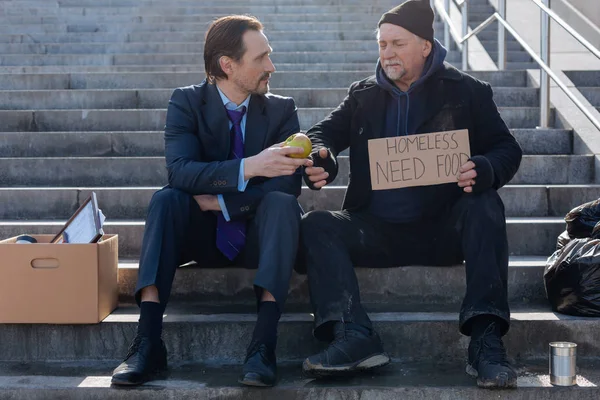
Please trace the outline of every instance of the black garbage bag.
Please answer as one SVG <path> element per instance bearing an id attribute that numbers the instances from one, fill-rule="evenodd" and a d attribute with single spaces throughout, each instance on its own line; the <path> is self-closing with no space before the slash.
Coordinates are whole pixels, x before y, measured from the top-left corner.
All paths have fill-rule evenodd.
<path id="1" fill-rule="evenodd" d="M 594 228 L 600 221 L 600 199 L 580 205 L 573 209 L 564 217 L 567 224 L 567 231 L 571 238 L 587 238 L 591 237 Z"/>
<path id="2" fill-rule="evenodd" d="M 553 310 L 565 314 L 592 317 L 600 317 L 600 239 L 572 239 L 562 250 L 558 250 L 548 259 L 544 275 L 544 279 L 547 298 L 550 302 Z"/>
<path id="3" fill-rule="evenodd" d="M 556 250 L 562 250 L 572 239 L 569 235 L 567 231 L 566 230 L 558 236 L 557 241 Z"/>
<path id="4" fill-rule="evenodd" d="M 598 222 L 595 226 L 592 232 L 591 238 L 592 237 L 594 239 L 600 239 L 600 222 Z"/>

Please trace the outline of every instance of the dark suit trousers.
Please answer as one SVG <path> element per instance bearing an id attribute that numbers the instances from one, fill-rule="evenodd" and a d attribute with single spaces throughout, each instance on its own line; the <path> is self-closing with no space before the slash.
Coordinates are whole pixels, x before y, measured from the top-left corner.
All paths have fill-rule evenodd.
<path id="1" fill-rule="evenodd" d="M 296 198 L 292 195 L 280 192 L 270 192 L 264 196 L 254 216 L 248 220 L 247 239 L 245 249 L 231 262 L 216 248 L 216 215 L 212 212 L 203 212 L 190 194 L 167 186 L 154 194 L 149 206 L 140 260 L 139 274 L 135 297 L 139 305 L 141 297 L 140 290 L 147 286 L 156 285 L 162 306 L 166 307 L 170 295 L 175 272 L 179 266 L 195 260 L 199 267 L 225 267 L 239 265 L 258 270 L 254 281 L 257 297 L 262 294 L 263 289 L 267 290 L 273 295 L 282 310 L 289 287 L 289 282 L 295 261 L 298 247 L 301 210 Z"/>
<path id="2" fill-rule="evenodd" d="M 503 332 L 507 332 L 510 321 L 510 313 L 507 298 L 508 250 L 505 215 L 503 202 L 495 190 L 489 190 L 480 194 L 464 194 L 440 217 L 406 224 L 391 224 L 363 211 L 347 212 L 312 211 L 304 216 L 301 223 L 301 253 L 305 257 L 311 300 L 315 316 L 315 337 L 324 340 L 331 340 L 331 323 L 339 321 L 354 322 L 370 328 L 372 324 L 361 303 L 358 282 L 353 266 L 374 267 L 392 267 L 408 265 L 456 265 L 464 260 L 466 268 L 466 293 L 460 310 L 459 327 L 463 334 L 470 335 L 472 317 L 485 314 L 497 316 L 503 323 Z"/>

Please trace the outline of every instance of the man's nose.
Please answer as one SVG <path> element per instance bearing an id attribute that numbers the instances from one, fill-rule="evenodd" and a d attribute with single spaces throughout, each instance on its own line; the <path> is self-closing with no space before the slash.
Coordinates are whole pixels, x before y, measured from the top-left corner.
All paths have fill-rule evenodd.
<path id="1" fill-rule="evenodd" d="M 383 57 L 384 58 L 388 59 L 394 57 L 395 53 L 394 52 L 392 48 L 391 50 L 391 46 L 387 46 L 383 51 L 382 53 Z"/>
<path id="2" fill-rule="evenodd" d="M 270 58 L 269 56 L 268 61 L 267 68 L 266 72 L 272 73 L 276 71 L 275 65 L 274 64 Z"/>

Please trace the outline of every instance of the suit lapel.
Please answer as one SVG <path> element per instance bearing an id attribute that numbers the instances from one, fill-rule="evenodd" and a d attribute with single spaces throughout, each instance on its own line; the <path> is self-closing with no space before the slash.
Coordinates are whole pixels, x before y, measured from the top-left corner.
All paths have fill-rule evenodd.
<path id="1" fill-rule="evenodd" d="M 265 146 L 269 125 L 269 119 L 265 112 L 265 106 L 263 97 L 258 95 L 252 95 L 250 100 L 246 122 L 245 131 L 245 141 L 244 145 L 246 157 L 253 156 L 261 152 Z"/>
<path id="2" fill-rule="evenodd" d="M 202 98 L 201 112 L 207 125 L 208 130 L 207 134 L 212 137 L 218 150 L 219 159 L 225 160 L 228 159 L 230 146 L 229 121 L 221 98 L 217 90 L 216 84 L 205 84 L 205 92 Z"/>

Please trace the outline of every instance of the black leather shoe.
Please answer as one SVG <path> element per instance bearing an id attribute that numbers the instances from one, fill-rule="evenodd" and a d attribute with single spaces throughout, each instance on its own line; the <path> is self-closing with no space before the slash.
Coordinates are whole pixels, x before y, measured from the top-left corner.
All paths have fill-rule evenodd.
<path id="1" fill-rule="evenodd" d="M 303 364 L 303 371 L 307 376 L 318 378 L 333 376 L 351 376 L 359 372 L 373 369 L 387 365 L 390 361 L 389 356 L 384 352 L 382 343 L 378 335 L 375 331 L 371 331 L 369 335 L 363 333 L 356 330 L 349 329 L 342 323 L 336 323 L 334 327 L 334 341 L 323 351 L 306 359 Z"/>
<path id="2" fill-rule="evenodd" d="M 167 368 L 167 352 L 163 341 L 161 340 L 159 344 L 152 343 L 149 338 L 137 335 L 132 343 L 125 359 L 113 372 L 111 383 L 115 385 L 133 386 L 142 384 L 151 380 L 158 378 Z"/>
<path id="3" fill-rule="evenodd" d="M 239 379 L 239 383 L 249 386 L 267 387 L 272 386 L 276 383 L 277 375 L 277 369 L 275 352 L 271 350 L 264 344 L 254 342 L 250 344 L 244 364 L 242 377 Z"/>

